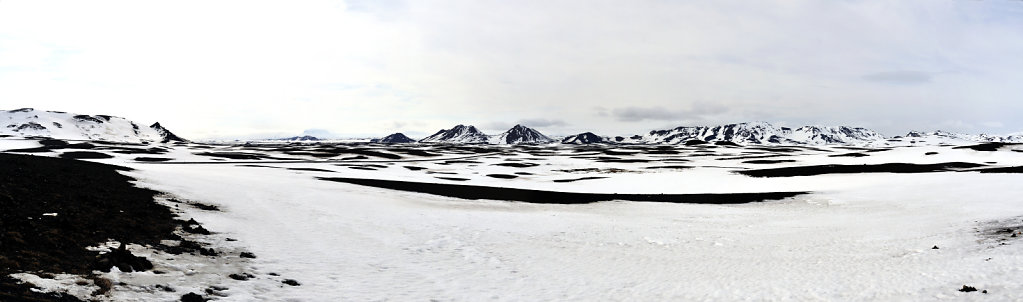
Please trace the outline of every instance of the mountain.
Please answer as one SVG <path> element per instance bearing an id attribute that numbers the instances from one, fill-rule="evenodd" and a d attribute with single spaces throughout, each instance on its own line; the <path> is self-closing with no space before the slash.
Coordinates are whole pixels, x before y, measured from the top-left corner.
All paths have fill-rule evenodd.
<path id="1" fill-rule="evenodd" d="M 613 142 L 608 138 L 602 137 L 590 132 L 583 133 L 566 137 L 560 142 L 563 144 L 588 144 L 609 143 Z"/>
<path id="2" fill-rule="evenodd" d="M 143 127 L 125 118 L 106 115 L 79 115 L 56 111 L 44 111 L 27 108 L 12 110 L 0 111 L 0 134 L 18 136 L 38 136 L 72 140 L 96 140 L 135 143 L 185 141 L 157 123 L 149 127 Z"/>
<path id="3" fill-rule="evenodd" d="M 402 133 L 395 133 L 380 139 L 374 139 L 370 142 L 376 143 L 391 144 L 414 143 L 417 141 L 406 136 Z"/>
<path id="4" fill-rule="evenodd" d="M 444 130 L 443 129 L 432 135 L 420 140 L 419 142 L 428 143 L 488 143 L 489 139 L 489 136 L 481 132 L 471 125 L 467 126 L 460 124 L 450 129 Z"/>
<path id="5" fill-rule="evenodd" d="M 634 136 L 629 138 L 615 137 L 616 141 L 622 143 L 661 144 L 682 144 L 692 140 L 698 140 L 706 142 L 729 142 L 742 145 L 757 144 L 805 144 L 809 145 L 842 144 L 859 145 L 885 141 L 883 136 L 869 129 L 841 126 L 836 127 L 816 126 L 805 126 L 794 129 L 786 127 L 780 127 L 764 122 L 752 122 L 712 126 L 687 126 L 664 130 L 657 130 L 651 131 L 645 136 Z"/>
<path id="6" fill-rule="evenodd" d="M 515 125 L 515 126 L 501 134 L 495 136 L 490 139 L 490 142 L 496 144 L 545 144 L 554 142 L 556 141 L 544 135 L 537 130 L 520 125 Z"/>

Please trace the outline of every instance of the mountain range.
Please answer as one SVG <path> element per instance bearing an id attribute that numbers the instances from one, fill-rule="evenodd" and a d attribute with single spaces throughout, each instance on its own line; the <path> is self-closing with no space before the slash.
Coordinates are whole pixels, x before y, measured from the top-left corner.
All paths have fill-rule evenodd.
<path id="1" fill-rule="evenodd" d="M 866 128 L 842 126 L 805 126 L 794 128 L 776 126 L 762 121 L 712 126 L 685 126 L 661 130 L 654 130 L 642 135 L 608 137 L 588 132 L 568 136 L 555 140 L 534 129 L 518 124 L 504 132 L 494 135 L 485 134 L 474 126 L 460 124 L 448 129 L 442 129 L 427 137 L 417 141 L 399 132 L 370 142 L 387 144 L 414 143 L 495 144 L 682 144 L 717 143 L 747 145 L 772 144 L 821 145 L 890 145 L 924 143 L 931 144 L 951 144 L 977 142 L 992 142 L 1023 143 L 1023 133 L 1002 136 L 962 134 L 944 131 L 922 132 L 912 131 L 903 136 L 887 137 Z M 27 108 L 14 110 L 0 111 L 0 135 L 13 136 L 35 136 L 74 140 L 97 140 L 138 143 L 157 142 L 188 142 L 157 122 L 145 128 L 125 118 L 106 115 L 82 115 L 56 111 L 43 111 Z M 316 141 L 320 139 L 309 136 L 297 136 L 274 140 L 285 141 Z"/>

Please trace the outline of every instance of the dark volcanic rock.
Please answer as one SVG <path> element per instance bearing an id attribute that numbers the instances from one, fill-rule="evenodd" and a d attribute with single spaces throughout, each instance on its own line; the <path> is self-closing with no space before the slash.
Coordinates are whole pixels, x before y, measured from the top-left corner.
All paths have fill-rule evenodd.
<path id="1" fill-rule="evenodd" d="M 453 184 L 429 183 L 368 179 L 342 178 L 321 178 L 320 180 L 339 182 L 398 190 L 424 193 L 466 199 L 484 199 L 518 201 L 532 203 L 561 204 L 583 204 L 611 200 L 683 203 L 730 204 L 755 202 L 786 198 L 806 194 L 806 192 L 775 192 L 753 193 L 707 194 L 613 194 L 591 193 L 577 193 L 508 188 Z"/>
<path id="2" fill-rule="evenodd" d="M 375 139 L 370 142 L 376 143 L 391 144 L 414 143 L 417 141 L 406 136 L 402 133 L 395 133 L 380 139 Z"/>
<path id="3" fill-rule="evenodd" d="M 829 174 L 872 173 L 923 173 L 934 172 L 955 171 L 972 168 L 983 167 L 982 164 L 959 162 L 951 162 L 947 163 L 925 164 L 891 163 L 867 165 L 824 165 L 789 167 L 735 171 L 737 173 L 754 177 L 778 177 L 809 176 Z"/>
<path id="4" fill-rule="evenodd" d="M 162 239 L 171 238 L 177 225 L 172 212 L 166 207 L 153 201 L 153 196 L 157 192 L 136 187 L 131 183 L 132 179 L 117 172 L 129 168 L 65 159 L 8 154 L 0 154 L 0 198 L 0 263 L 0 276 L 19 271 L 37 271 L 82 274 L 92 272 L 97 254 L 85 248 L 113 239 L 123 242 L 157 246 Z"/>
<path id="5" fill-rule="evenodd" d="M 208 301 L 207 299 L 200 295 L 193 292 L 189 292 L 181 297 L 180 301 L 183 302 L 204 302 Z"/>

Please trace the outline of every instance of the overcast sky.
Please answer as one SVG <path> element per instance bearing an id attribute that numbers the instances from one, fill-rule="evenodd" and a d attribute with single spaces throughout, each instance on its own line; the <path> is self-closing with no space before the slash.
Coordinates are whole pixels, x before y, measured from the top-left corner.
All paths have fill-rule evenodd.
<path id="1" fill-rule="evenodd" d="M 380 1 L 34 1 L 0 0 L 0 110 L 27 107 L 90 114 L 108 114 L 148 123 L 157 121 L 181 135 L 192 139 L 310 134 L 349 136 L 380 136 L 399 131 L 418 138 L 457 124 L 473 124 L 493 135 L 519 122 L 555 136 L 590 131 L 604 135 L 633 134 L 678 126 L 763 121 L 789 126 L 815 124 L 864 126 L 892 136 L 910 131 L 940 129 L 973 133 L 1009 133 L 1023 131 L 1023 1 L 1001 0 L 842 1 L 838 0 L 690 1 Z"/>

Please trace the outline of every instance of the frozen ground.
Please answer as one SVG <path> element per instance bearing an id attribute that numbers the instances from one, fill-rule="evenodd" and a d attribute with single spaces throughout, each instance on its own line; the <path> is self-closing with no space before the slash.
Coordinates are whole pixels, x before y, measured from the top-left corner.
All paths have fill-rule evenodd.
<path id="1" fill-rule="evenodd" d="M 154 157 L 169 157 L 169 163 L 138 162 L 133 154 L 93 160 L 130 166 L 140 186 L 166 192 L 177 198 L 220 206 L 221 212 L 181 209 L 218 235 L 238 241 L 210 241 L 217 250 L 249 250 L 259 257 L 237 265 L 199 257 L 186 259 L 203 267 L 192 271 L 231 273 L 241 265 L 256 277 L 247 281 L 170 273 L 177 279 L 160 281 L 188 291 L 215 285 L 228 288 L 209 297 L 225 301 L 323 301 L 636 300 L 1023 300 L 1023 248 L 1003 229 L 1023 226 L 1023 174 L 990 174 L 966 171 L 907 174 L 878 173 L 769 178 L 752 178 L 732 172 L 760 168 L 830 164 L 924 163 L 965 162 L 1001 167 L 1023 166 L 1023 154 L 1016 145 L 986 152 L 945 146 L 905 147 L 870 151 L 835 148 L 789 151 L 715 147 L 676 147 L 664 152 L 634 152 L 626 148 L 584 150 L 556 148 L 476 150 L 480 153 L 424 148 L 438 156 L 412 156 L 382 147 L 366 147 L 402 157 L 336 160 L 348 156 L 318 157 L 266 147 L 178 146 Z M 605 202 L 581 205 L 531 204 L 490 200 L 467 200 L 317 180 L 318 175 L 482 185 L 582 192 L 655 193 L 712 193 L 810 190 L 814 193 L 778 201 L 733 205 L 675 204 L 643 202 Z M 121 300 L 176 297 L 183 293 L 153 293 L 151 288 L 122 286 L 106 299 Z M 248 152 L 276 157 L 238 160 L 196 155 L 203 152 Z M 152 273 L 114 273 L 110 276 L 131 284 L 154 283 Z M 3 149 L 33 147 L 26 141 L 5 140 Z M 297 279 L 301 286 L 279 285 L 283 277 Z M 767 164 L 743 163 L 755 159 L 792 161 Z M 536 166 L 512 167 L 494 164 L 536 162 Z M 557 180 L 583 177 L 607 177 L 566 183 Z M 988 293 L 957 291 L 966 284 Z M 491 174 L 518 175 L 513 179 L 494 178 Z M 831 156 L 858 152 L 866 156 Z M 54 157 L 64 150 L 40 153 Z M 646 169 L 674 165 L 688 167 Z"/>

